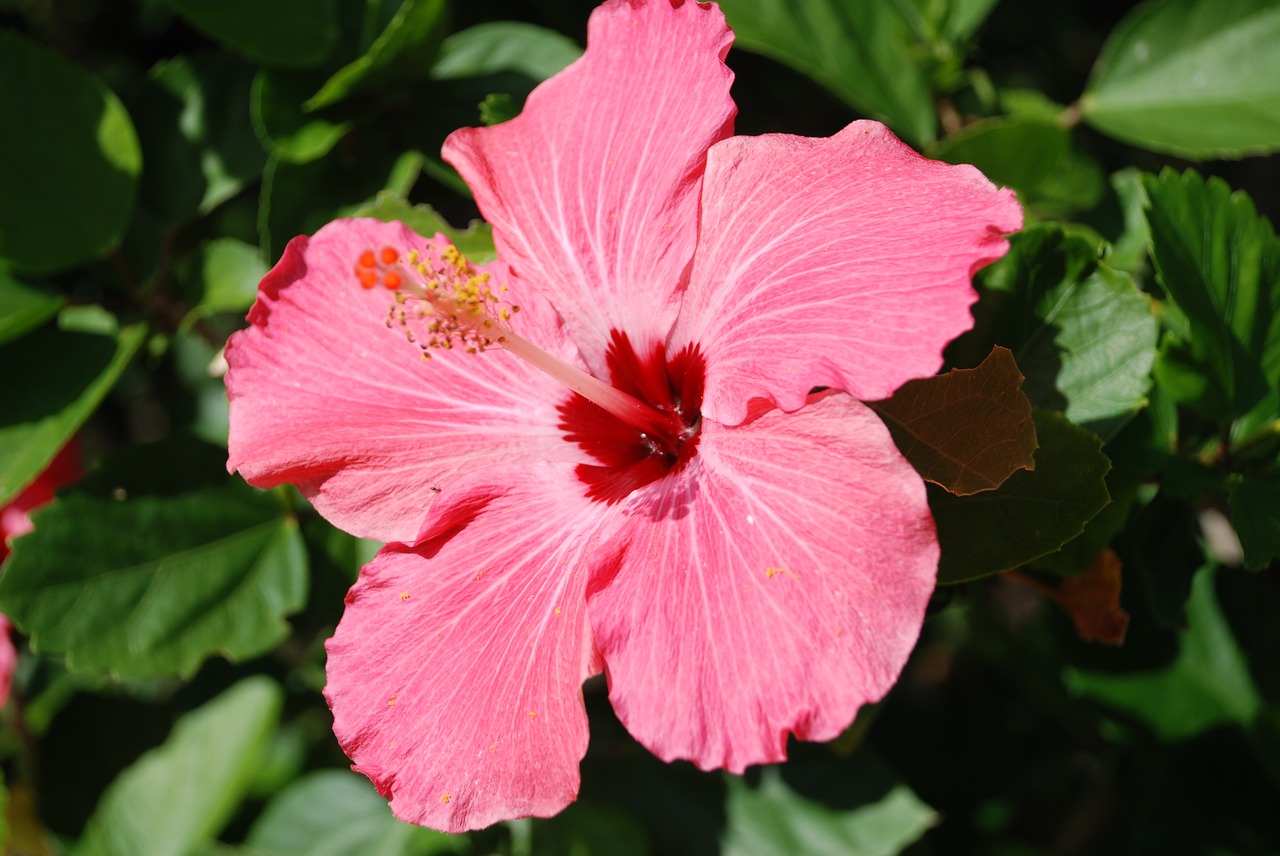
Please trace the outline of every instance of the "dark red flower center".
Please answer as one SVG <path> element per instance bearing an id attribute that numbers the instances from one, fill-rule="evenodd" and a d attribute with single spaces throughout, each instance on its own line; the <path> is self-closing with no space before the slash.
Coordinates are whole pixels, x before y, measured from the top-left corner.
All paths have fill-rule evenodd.
<path id="1" fill-rule="evenodd" d="M 618 502 L 636 489 L 683 468 L 696 452 L 701 428 L 701 405 L 705 380 L 705 361 L 696 345 L 687 346 L 669 359 L 664 344 L 656 343 L 644 354 L 638 354 L 627 336 L 614 329 L 606 356 L 611 385 L 653 408 L 662 417 L 654 429 L 641 431 L 576 393 L 559 406 L 560 426 L 569 441 L 577 444 L 600 463 L 578 465 L 577 472 L 590 498 L 609 503 Z"/>

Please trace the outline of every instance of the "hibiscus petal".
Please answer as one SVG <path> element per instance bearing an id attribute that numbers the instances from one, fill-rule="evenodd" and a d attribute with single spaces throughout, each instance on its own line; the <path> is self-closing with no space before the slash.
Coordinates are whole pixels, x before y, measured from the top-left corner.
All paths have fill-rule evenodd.
<path id="1" fill-rule="evenodd" d="M 884 425 L 867 408 L 846 395 L 827 392 L 793 415 L 771 410 L 735 428 L 704 422 L 697 454 L 681 472 L 639 490 L 624 502 L 626 554 L 615 572 L 596 571 L 588 591 L 588 608 L 597 646 L 605 661 L 613 706 L 630 733 L 665 760 L 690 759 L 703 769 L 723 767 L 738 773 L 751 764 L 783 760 L 788 733 L 810 740 L 830 740 L 848 726 L 860 705 L 880 699 L 896 679 L 917 638 L 934 581 L 939 551 L 922 481 L 896 450 Z"/>
<path id="2" fill-rule="evenodd" d="M 402 225 L 366 220 L 337 220 L 310 238 L 295 239 L 263 282 L 247 329 L 232 336 L 227 348 L 230 413 L 229 466 L 258 487 L 293 482 L 331 522 L 352 533 L 381 540 L 412 540 L 433 497 L 461 473 L 505 463 L 577 455 L 576 448 L 562 439 L 554 404 L 564 396 L 560 385 L 526 363 L 496 348 L 480 354 L 436 350 L 428 361 L 400 328 L 386 323 L 393 296 L 383 288 L 361 289 L 352 269 L 361 251 L 390 245 L 404 251 L 425 246 L 426 241 Z M 503 274 L 501 265 L 489 269 L 510 284 L 510 298 L 524 309 L 512 320 L 517 331 L 567 360 L 577 361 L 554 313 L 542 299 Z"/>
<path id="3" fill-rule="evenodd" d="M 599 7 L 590 18 L 587 50 L 583 58 L 533 91 L 520 117 L 490 128 L 458 130 L 445 141 L 444 156 L 466 179 L 485 218 L 492 224 L 501 257 L 547 296 L 563 316 L 587 363 L 598 376 L 606 377 L 603 354 L 613 328 L 642 346 L 664 339 L 674 320 L 696 238 L 697 203 L 707 147 L 730 134 L 735 109 L 729 94 L 732 74 L 723 63 L 732 37 L 718 8 L 693 2 L 614 0 Z"/>
<path id="4" fill-rule="evenodd" d="M 733 138 L 717 144 L 709 153 L 703 193 L 701 232 L 688 290 L 669 351 L 699 341 L 709 362 L 703 414 L 730 425 L 742 421 L 752 397 L 766 397 L 788 412 L 802 406 L 809 391 L 819 385 L 841 389 L 864 401 L 887 397 L 905 380 L 937 373 L 945 344 L 972 325 L 969 307 L 977 297 L 970 284 L 973 273 L 1008 251 L 1003 235 L 1021 227 L 1021 210 L 1011 190 L 998 190 L 973 167 L 949 165 L 921 158 L 878 123 L 859 120 L 831 138 L 818 139 L 781 135 Z"/>
<path id="5" fill-rule="evenodd" d="M 487 481 L 470 479 L 432 509 L 432 522 L 417 545 L 389 544 L 364 570 L 348 597 L 345 615 L 328 645 L 326 696 L 335 717 L 335 734 L 357 769 L 373 781 L 400 819 L 451 832 L 480 828 L 506 818 L 553 815 L 575 798 L 579 783 L 578 765 L 587 747 L 587 721 L 581 694 L 581 681 L 600 670 L 585 616 L 585 559 L 598 547 L 593 533 L 607 509 L 580 497 L 570 466 L 536 467 Z"/>

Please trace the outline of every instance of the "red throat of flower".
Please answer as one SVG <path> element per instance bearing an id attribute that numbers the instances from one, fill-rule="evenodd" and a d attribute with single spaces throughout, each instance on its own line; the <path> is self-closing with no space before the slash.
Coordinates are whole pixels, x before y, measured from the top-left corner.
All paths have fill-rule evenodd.
<path id="1" fill-rule="evenodd" d="M 507 287 L 491 288 L 489 274 L 478 270 L 452 245 L 434 245 L 404 253 L 390 246 L 362 251 L 354 266 L 355 278 L 365 290 L 381 286 L 395 294 L 386 321 L 388 328 L 401 327 L 407 338 L 421 348 L 423 359 L 430 359 L 433 351 L 459 348 L 473 355 L 497 346 L 535 366 L 576 393 L 558 407 L 565 436 L 601 463 L 579 465 L 578 472 L 591 498 L 613 504 L 634 490 L 684 466 L 696 452 L 701 420 L 700 410 L 705 380 L 705 361 L 695 345 L 685 348 L 669 360 L 660 342 L 641 355 L 625 334 L 613 329 L 606 356 L 611 384 L 601 380 L 557 358 L 515 333 L 508 324 L 520 308 L 505 299 Z"/>

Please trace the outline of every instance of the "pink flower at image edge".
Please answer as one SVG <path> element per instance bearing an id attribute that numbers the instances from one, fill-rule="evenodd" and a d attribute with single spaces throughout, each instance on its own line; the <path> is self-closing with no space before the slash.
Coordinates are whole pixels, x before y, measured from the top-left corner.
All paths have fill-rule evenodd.
<path id="1" fill-rule="evenodd" d="M 74 439 L 55 456 L 43 472 L 7 504 L 0 508 L 0 566 L 10 555 L 9 541 L 32 531 L 31 512 L 52 501 L 58 488 L 79 478 L 82 474 L 79 445 Z M 12 624 L 6 616 L 0 614 L 0 709 L 7 705 L 12 685 L 13 674 L 19 656 L 12 640 Z"/>
<path id="2" fill-rule="evenodd" d="M 398 223 L 343 219 L 292 242 L 263 283 L 248 326 L 227 345 L 231 467 L 260 487 L 292 482 L 338 527 L 389 543 L 361 573 L 329 648 L 327 695 L 341 746 L 402 819 L 457 833 L 513 817 L 552 815 L 575 798 L 588 735 L 581 683 L 604 670 L 613 707 L 629 732 L 660 758 L 731 770 L 784 759 L 787 739 L 831 740 L 894 683 L 916 641 L 936 575 L 938 544 L 923 485 L 864 401 L 886 397 L 908 379 L 936 374 L 944 345 L 971 325 L 972 273 L 1002 255 L 1022 218 L 1016 199 L 971 168 L 924 160 L 877 123 L 859 120 L 831 138 L 732 137 L 731 73 L 723 63 L 732 37 L 717 6 L 669 0 L 610 0 L 592 14 L 585 57 L 535 90 L 517 119 L 451 135 L 443 153 L 467 181 L 493 230 L 500 261 L 476 267 L 457 257 L 441 235 L 427 241 Z M 440 321 L 459 306 L 462 329 Z"/>

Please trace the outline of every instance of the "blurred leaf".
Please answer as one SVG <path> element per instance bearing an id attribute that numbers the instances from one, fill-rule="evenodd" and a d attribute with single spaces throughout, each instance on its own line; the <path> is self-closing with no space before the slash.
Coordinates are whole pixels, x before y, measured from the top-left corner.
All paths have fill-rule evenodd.
<path id="1" fill-rule="evenodd" d="M 301 104 L 316 90 L 318 77 L 314 72 L 272 69 L 265 69 L 254 78 L 251 93 L 251 116 L 255 131 L 263 144 L 279 159 L 293 163 L 307 163 L 326 155 L 351 129 L 353 122 L 349 117 L 340 118 L 304 111 Z"/>
<path id="2" fill-rule="evenodd" d="M 1113 31 L 1102 50 L 1080 106 L 1085 120 L 1102 132 L 1146 148 L 1192 158 L 1229 157 L 1268 152 L 1280 148 L 1280 24 L 1280 7 L 1272 0 L 1150 0 L 1129 13 Z"/>
<path id="3" fill-rule="evenodd" d="M 0 372 L 0 401 L 6 402 L 0 412 L 0 506 L 8 501 L 39 474 L 97 408 L 145 339 L 145 328 L 136 325 L 114 336 L 67 331 L 48 325 L 17 340 L 0 346 L 0 365 L 23 368 L 19 371 Z"/>
<path id="4" fill-rule="evenodd" d="M 293 67 L 306 67 L 318 65 L 328 58 L 338 38 L 337 10 L 334 0 L 272 0 L 266 4 L 259 0 L 161 0 L 169 7 L 201 31 L 227 48 L 263 65 Z"/>
<path id="5" fill-rule="evenodd" d="M 454 853 L 466 849 L 466 836 L 451 836 L 402 822 L 394 818 L 386 802 L 365 778 L 346 770 L 324 770 L 311 773 L 297 780 L 268 804 L 250 829 L 244 843 L 255 851 L 272 856 L 425 856 L 437 853 Z"/>
<path id="6" fill-rule="evenodd" d="M 1066 234 L 1056 225 L 1044 224 L 1012 236 L 1010 253 L 981 273 L 982 298 L 975 308 L 975 330 L 958 340 L 954 351 L 962 360 L 992 341 L 1011 347 L 1026 378 L 1023 388 L 1034 406 L 1064 411 L 1069 419 L 1109 439 L 1145 402 L 1155 357 L 1158 326 L 1147 298 L 1139 292 L 1129 276 L 1098 263 L 1096 250 L 1087 240 Z"/>
<path id="7" fill-rule="evenodd" d="M 211 654 L 240 660 L 265 652 L 289 633 L 285 617 L 304 605 L 308 580 L 305 553 L 295 520 L 283 510 L 278 497 L 223 477 L 221 485 L 176 491 L 172 484 L 138 482 L 103 498 L 76 489 L 35 514 L 36 531 L 16 541 L 0 585 L 1 608 L 30 635 L 33 650 L 66 654 L 68 666 L 124 676 L 190 675 Z M 153 459 L 150 478 L 170 478 Z"/>
<path id="8" fill-rule="evenodd" d="M 1179 402 L 1189 405 L 1216 422 L 1244 414 L 1280 385 L 1280 242 L 1268 220 L 1257 215 L 1248 195 L 1233 192 L 1218 178 L 1204 179 L 1190 171 L 1182 175 L 1167 169 L 1158 176 L 1144 176 L 1144 185 L 1151 204 L 1148 215 L 1152 239 L 1152 259 L 1170 300 L 1184 314 L 1190 327 L 1186 342 L 1175 343 L 1168 374 Z M 1204 379 L 1197 383 L 1197 370 Z"/>
<path id="9" fill-rule="evenodd" d="M 501 93 L 495 93 L 486 96 L 479 106 L 479 114 L 482 124 L 486 126 L 496 125 L 514 118 L 519 114 L 520 108 L 509 94 Z"/>
<path id="10" fill-rule="evenodd" d="M 997 346 L 977 369 L 955 369 L 946 374 L 907 382 L 887 400 L 868 403 L 887 424 L 898 448 L 922 477 L 939 485 L 954 494 L 965 495 L 996 488 L 1017 470 L 1031 468 L 1037 444 L 1030 403 L 1020 389 L 1023 378 L 1009 350 Z"/>
<path id="11" fill-rule="evenodd" d="M 943 31 L 947 38 L 953 41 L 962 41 L 970 37 L 983 23 L 1000 0 L 948 0 L 944 5 L 947 11 Z M 916 0 L 916 3 L 925 2 L 929 4 L 930 0 Z"/>
<path id="12" fill-rule="evenodd" d="M 783 63 L 814 79 L 859 111 L 888 123 L 898 134 L 919 145 L 935 139 L 935 113 L 926 77 L 913 51 L 915 36 L 905 13 L 915 8 L 888 0 L 865 0 L 851 3 L 840 0 L 809 0 L 801 5 L 786 0 L 734 0 L 723 7 L 736 36 L 735 47 L 756 52 Z"/>
<path id="13" fill-rule="evenodd" d="M 1057 123 L 1040 119 L 1011 117 L 1007 118 L 996 117 L 974 123 L 940 141 L 930 153 L 932 157 L 954 164 L 974 164 L 994 183 L 1014 188 L 1024 200 L 1029 199 L 1067 153 L 1069 142 L 1067 130 Z"/>
<path id="14" fill-rule="evenodd" d="M 1142 180 L 1142 173 L 1135 168 L 1130 167 L 1114 173 L 1110 181 L 1123 211 L 1124 229 L 1114 242 L 1111 253 L 1104 259 L 1109 266 L 1136 275 L 1146 261 L 1150 240 L 1150 233 L 1147 223 L 1146 212 L 1149 202 Z"/>
<path id="15" fill-rule="evenodd" d="M 413 79 L 427 75 L 443 33 L 447 12 L 446 0 L 403 0 L 393 18 L 364 54 L 332 75 L 315 95 L 305 103 L 305 110 L 314 111 L 333 104 L 359 90 L 379 85 L 398 77 Z"/>
<path id="16" fill-rule="evenodd" d="M 219 238 L 204 244 L 194 256 L 196 267 L 193 277 L 199 299 L 184 319 L 181 326 L 186 329 L 199 318 L 212 314 L 227 312 L 243 313 L 252 305 L 256 297 L 258 284 L 268 271 L 256 247 L 231 238 Z"/>
<path id="17" fill-rule="evenodd" d="M 252 129 L 246 103 L 254 73 L 249 65 L 225 53 L 208 53 L 162 61 L 150 71 L 130 105 L 136 121 L 146 166 L 142 178 L 140 194 L 141 203 L 165 223 L 176 225 L 196 213 L 203 214 L 230 198 L 261 173 L 267 158 Z"/>
<path id="18" fill-rule="evenodd" d="M 467 258 L 476 263 L 485 263 L 495 260 L 496 254 L 493 243 L 491 225 L 475 220 L 465 229 L 459 229 L 452 226 L 430 206 L 425 204 L 411 205 L 401 197 L 393 193 L 385 191 L 380 193 L 375 201 L 357 210 L 355 216 L 372 217 L 386 222 L 398 220 L 425 237 L 433 237 L 437 232 L 444 233 Z"/>
<path id="19" fill-rule="evenodd" d="M 1183 740 L 1215 726 L 1229 723 L 1248 727 L 1262 706 L 1244 659 L 1222 615 L 1214 591 L 1214 571 L 1204 569 L 1194 577 L 1191 596 L 1186 605 L 1189 628 L 1179 635 L 1180 648 L 1178 657 L 1170 666 L 1155 671 L 1123 674 L 1079 671 L 1069 676 L 1069 683 L 1078 692 L 1145 723 L 1160 738 L 1167 741 Z"/>
<path id="20" fill-rule="evenodd" d="M 145 754 L 111 784 L 90 820 L 74 856 L 183 856 L 222 829 L 240 805 L 279 717 L 283 696 L 277 685 L 263 676 L 246 679 L 180 719 L 163 745 Z"/>
<path id="21" fill-rule="evenodd" d="M 532 831 L 533 844 L 532 856 L 561 856 L 565 854 L 605 854 L 609 856 L 646 856 L 652 852 L 645 830 L 634 817 L 613 809 L 595 806 L 579 801 L 552 818 L 536 821 Z"/>
<path id="22" fill-rule="evenodd" d="M 1232 488 L 1229 495 L 1231 519 L 1244 551 L 1244 565 L 1251 569 L 1261 569 L 1280 555 L 1280 472 L 1274 470 L 1269 472 L 1245 473 Z"/>
<path id="23" fill-rule="evenodd" d="M 582 49 L 567 36 L 532 24 L 513 21 L 500 21 L 480 24 L 450 35 L 443 42 L 439 56 L 431 73 L 434 79 L 443 80 L 492 74 L 503 71 L 519 72 L 536 81 L 545 80 L 575 61 L 582 53 Z"/>
<path id="24" fill-rule="evenodd" d="M 728 777 L 727 823 L 720 856 L 771 856 L 794 853 L 809 856 L 894 856 L 918 839 L 937 820 L 934 811 L 920 800 L 905 784 L 898 784 L 876 802 L 838 811 L 800 796 L 784 783 L 778 767 L 762 768 L 759 785 L 753 788 L 741 777 Z"/>
<path id="25" fill-rule="evenodd" d="M 1122 561 L 1111 548 L 1102 548 L 1084 571 L 1049 585 L 1028 576 L 1014 575 L 1059 603 L 1071 617 L 1082 639 L 1117 646 L 1123 644 L 1130 617 L 1120 606 L 1122 582 Z"/>
<path id="26" fill-rule="evenodd" d="M 53 52 L 14 33 L 0 30 L 0 128 L 6 129 L 0 136 L 0 262 L 35 272 L 50 272 L 73 267 L 101 256 L 117 245 L 130 220 L 142 163 L 138 141 L 128 114 L 115 95 L 93 76 Z"/>
<path id="27" fill-rule="evenodd" d="M 264 179 L 259 223 L 263 257 L 274 260 L 288 241 L 299 234 L 311 234 L 335 218 L 354 215 L 385 189 L 401 197 L 408 194 L 422 169 L 423 156 L 414 150 L 397 156 L 377 148 L 376 141 L 356 141 L 324 158 L 304 164 L 294 164 L 272 159 Z"/>
<path id="28" fill-rule="evenodd" d="M 65 299 L 54 293 L 22 283 L 0 271 L 0 345 L 18 338 L 41 325 L 58 313 L 65 303 Z"/>
<path id="29" fill-rule="evenodd" d="M 1111 465 L 1097 436 L 1077 426 L 1055 413 L 1036 410 L 1033 415 L 1038 442 L 1034 470 L 1017 471 L 996 490 L 959 498 L 931 486 L 928 501 L 933 512 L 942 549 L 938 575 L 941 584 L 957 583 L 1016 568 L 1055 550 L 1082 532 L 1085 524 L 1109 503 L 1105 477 Z"/>

